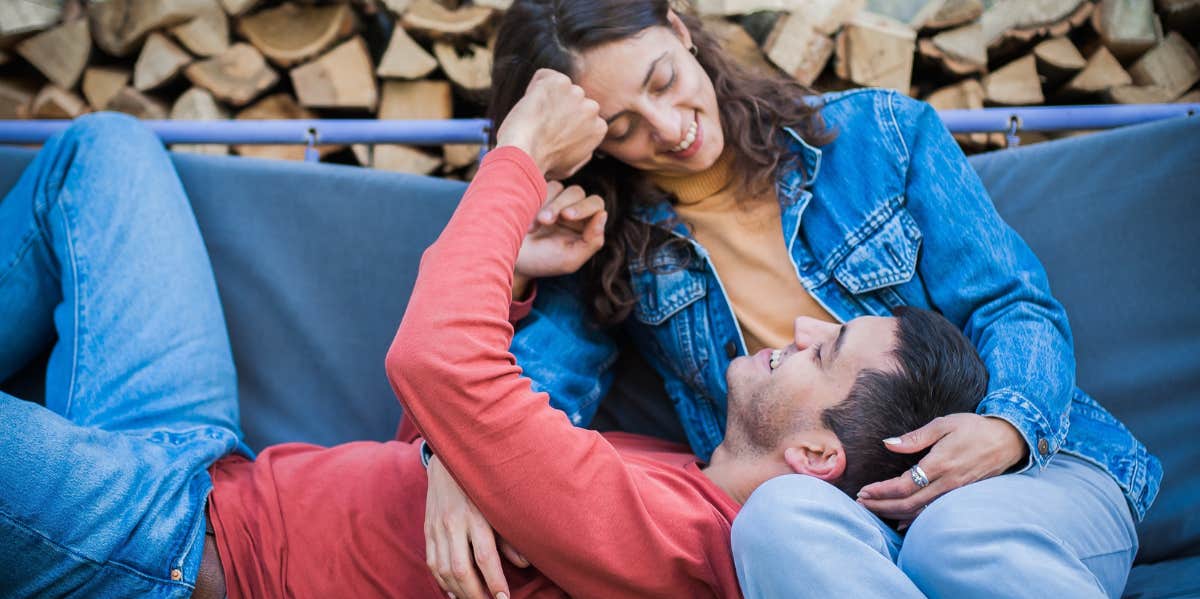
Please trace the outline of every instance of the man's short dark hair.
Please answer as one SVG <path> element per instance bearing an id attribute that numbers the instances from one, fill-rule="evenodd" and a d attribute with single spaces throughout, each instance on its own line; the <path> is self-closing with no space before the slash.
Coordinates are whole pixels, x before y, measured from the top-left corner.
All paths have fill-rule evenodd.
<path id="1" fill-rule="evenodd" d="M 988 371 L 973 346 L 956 326 L 935 312 L 903 306 L 895 311 L 898 323 L 896 346 L 891 355 L 899 367 L 889 371 L 870 369 L 860 373 L 845 400 L 824 410 L 821 415 L 822 423 L 835 433 L 844 447 L 846 466 L 844 475 L 834 484 L 853 498 L 864 485 L 895 477 L 912 467 L 928 452 L 902 454 L 889 451 L 881 441 L 886 438 L 896 437 L 921 427 L 938 417 L 954 413 L 973 412 L 987 391 Z"/>

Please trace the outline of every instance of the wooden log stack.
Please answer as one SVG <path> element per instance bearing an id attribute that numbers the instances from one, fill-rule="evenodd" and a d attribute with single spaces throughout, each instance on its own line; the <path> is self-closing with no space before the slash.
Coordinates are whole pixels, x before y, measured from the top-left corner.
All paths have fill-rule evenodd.
<path id="1" fill-rule="evenodd" d="M 490 84 L 491 42 L 507 0 L 18 0 L 0 3 L 0 118 L 70 118 L 94 110 L 120 110 L 143 118 L 224 119 L 319 118 L 435 119 L 481 117 Z M 939 109 L 1042 104 L 1200 102 L 1200 0 L 673 0 L 676 8 L 697 14 L 730 54 L 751 71 L 783 73 L 821 92 L 868 86 L 891 88 L 928 101 Z M 421 148 L 383 145 L 318 146 L 321 159 L 400 171 L 470 177 L 480 148 L 471 144 Z M 177 150 L 299 160 L 305 154 L 300 146 L 189 145 Z M 1003 134 L 958 136 L 968 152 L 1002 146 Z"/>

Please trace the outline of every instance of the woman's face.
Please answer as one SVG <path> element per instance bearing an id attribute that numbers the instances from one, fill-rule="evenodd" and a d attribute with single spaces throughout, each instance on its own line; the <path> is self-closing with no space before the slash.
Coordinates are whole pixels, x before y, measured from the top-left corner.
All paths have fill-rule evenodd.
<path id="1" fill-rule="evenodd" d="M 653 26 L 633 37 L 599 46 L 583 52 L 576 64 L 576 82 L 600 107 L 600 114 L 609 124 L 608 133 L 599 150 L 641 171 L 683 175 L 704 170 L 715 162 L 724 149 L 724 140 L 712 81 L 689 50 L 692 38 L 675 13 L 669 12 L 670 27 Z"/>

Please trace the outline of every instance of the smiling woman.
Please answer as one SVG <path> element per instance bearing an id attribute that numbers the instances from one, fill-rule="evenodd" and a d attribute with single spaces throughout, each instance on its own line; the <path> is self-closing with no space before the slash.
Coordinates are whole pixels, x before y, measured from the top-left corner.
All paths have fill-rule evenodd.
<path id="1" fill-rule="evenodd" d="M 1119 594 L 1137 546 L 1132 519 L 1143 517 L 1157 493 L 1162 468 L 1128 430 L 1075 386 L 1075 361 L 1066 313 L 1050 292 L 1044 269 L 1025 243 L 1000 219 L 974 171 L 931 107 L 894 92 L 866 89 L 821 96 L 789 79 L 748 75 L 726 56 L 694 16 L 674 11 L 670 0 L 515 0 L 497 35 L 489 117 L 501 126 L 539 72 L 549 69 L 571 78 L 571 93 L 590 99 L 607 129 L 592 158 L 551 191 L 521 247 L 514 274 L 513 298 L 527 301 L 510 348 L 525 376 L 577 425 L 588 426 L 611 385 L 618 335 L 628 338 L 659 375 L 693 452 L 706 461 L 726 436 L 731 376 L 777 377 L 794 371 L 818 378 L 836 371 L 857 326 L 837 327 L 861 317 L 891 316 L 904 305 L 938 311 L 972 343 L 988 369 L 989 381 L 974 412 L 953 414 L 874 441 L 874 451 L 919 458 L 913 470 L 883 481 L 831 477 L 826 485 L 789 487 L 789 497 L 827 520 L 807 522 L 786 537 L 826 543 L 828 552 L 779 541 L 779 527 L 771 524 L 791 503 L 749 500 L 751 535 L 738 564 L 771 562 L 756 551 L 775 551 L 780 562 L 836 572 L 872 570 L 861 577 L 830 576 L 814 586 L 815 572 L 789 567 L 740 572 L 746 596 L 895 596 L 902 595 L 975 596 L 988 591 L 1015 597 L 1035 587 L 1040 595 Z M 427 505 L 428 543 L 451 561 L 478 563 L 494 595 L 500 575 L 494 556 L 471 552 L 493 539 L 490 529 L 434 459 Z M 794 324 L 797 318 L 823 337 L 797 358 Z M 847 408 L 839 422 L 845 435 L 860 418 Z M 903 540 L 882 519 L 912 525 Z M 473 588 L 474 570 L 466 570 L 459 588 Z M 843 376 L 839 402 L 857 381 Z M 1094 505 L 1091 511 L 1071 510 L 1072 503 Z"/>

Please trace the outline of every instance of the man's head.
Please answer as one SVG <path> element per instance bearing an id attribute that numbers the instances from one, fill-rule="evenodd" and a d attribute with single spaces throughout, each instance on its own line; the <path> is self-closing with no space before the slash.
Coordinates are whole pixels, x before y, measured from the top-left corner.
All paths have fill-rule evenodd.
<path id="1" fill-rule="evenodd" d="M 973 412 L 986 391 L 988 372 L 973 347 L 958 329 L 935 312 L 901 307 L 893 318 L 861 317 L 841 326 L 809 318 L 796 319 L 794 344 L 780 350 L 767 350 L 733 361 L 726 374 L 729 385 L 729 415 L 724 449 L 742 458 L 782 459 L 791 470 L 828 480 L 852 496 L 865 484 L 897 476 L 917 462 L 924 454 L 900 454 L 888 451 L 881 441 L 917 429 L 937 417 L 953 413 Z"/>

